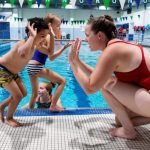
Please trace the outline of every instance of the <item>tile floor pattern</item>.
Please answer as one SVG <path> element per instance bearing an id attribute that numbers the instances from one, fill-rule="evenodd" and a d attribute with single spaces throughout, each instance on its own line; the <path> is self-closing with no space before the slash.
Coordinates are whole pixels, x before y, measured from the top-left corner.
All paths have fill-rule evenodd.
<path id="1" fill-rule="evenodd" d="M 12 128 L 0 122 L 0 150 L 113 150 L 111 149 L 118 150 L 146 150 L 150 149 L 150 125 L 142 126 L 137 128 L 138 136 L 136 140 L 128 140 L 116 138 L 111 138 L 108 133 L 108 129 L 114 126 L 114 114 L 97 114 L 93 115 L 77 115 L 55 116 L 41 116 L 19 117 L 15 118 L 24 124 L 24 126 L 19 128 Z"/>

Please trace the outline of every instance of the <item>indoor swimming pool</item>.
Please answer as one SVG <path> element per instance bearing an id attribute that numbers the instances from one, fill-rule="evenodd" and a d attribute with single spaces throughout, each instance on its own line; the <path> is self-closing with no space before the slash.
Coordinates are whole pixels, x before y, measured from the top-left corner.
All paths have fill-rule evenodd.
<path id="1" fill-rule="evenodd" d="M 65 78 L 67 82 L 63 92 L 60 98 L 61 98 L 62 103 L 65 108 L 94 108 L 98 107 L 103 108 L 108 108 L 108 106 L 104 99 L 103 100 L 102 96 L 100 92 L 90 95 L 86 95 L 80 86 L 77 82 L 73 74 L 69 64 L 68 61 L 69 48 L 68 48 L 57 58 L 53 61 L 47 60 L 45 67 L 46 67 L 56 72 Z M 88 64 L 94 67 L 95 66 L 97 61 L 95 61 L 99 58 L 100 52 L 91 52 L 89 49 L 88 45 L 85 43 L 83 43 L 80 50 L 80 58 Z M 28 94 L 27 95 L 20 103 L 18 107 L 20 108 L 28 103 L 29 100 L 31 95 L 31 88 L 29 80 L 29 76 L 28 76 L 26 68 L 24 68 L 20 73 L 20 75 L 27 89 Z M 16 42 L 9 42 L 5 43 L 1 43 L 0 46 L 0 56 L 1 56 L 7 52 L 15 43 Z M 0 101 L 1 101 L 9 95 L 7 91 L 4 89 L 0 88 Z M 61 47 L 65 43 L 57 41 L 55 44 L 55 50 L 56 50 Z M 45 79 L 39 79 L 39 82 L 43 81 Z"/>

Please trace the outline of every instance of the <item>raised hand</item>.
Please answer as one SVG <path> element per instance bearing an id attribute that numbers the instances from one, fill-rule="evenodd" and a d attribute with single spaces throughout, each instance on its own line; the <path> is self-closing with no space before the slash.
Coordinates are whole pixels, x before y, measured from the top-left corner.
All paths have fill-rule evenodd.
<path id="1" fill-rule="evenodd" d="M 27 26 L 29 30 L 29 36 L 35 37 L 37 34 L 37 28 L 34 29 L 34 22 L 31 26 L 30 23 L 31 22 L 28 22 Z"/>
<path id="2" fill-rule="evenodd" d="M 68 43 L 64 45 L 64 49 L 65 49 L 72 45 L 74 43 L 71 41 L 69 42 Z"/>
<path id="3" fill-rule="evenodd" d="M 72 62 L 76 61 L 78 59 L 79 51 L 81 45 L 81 41 L 78 37 L 75 41 L 76 42 L 73 42 L 71 49 L 71 51 L 69 55 L 69 61 Z"/>
<path id="4" fill-rule="evenodd" d="M 50 34 L 51 35 L 55 37 L 55 34 L 51 25 L 51 23 L 48 23 L 49 30 Z"/>

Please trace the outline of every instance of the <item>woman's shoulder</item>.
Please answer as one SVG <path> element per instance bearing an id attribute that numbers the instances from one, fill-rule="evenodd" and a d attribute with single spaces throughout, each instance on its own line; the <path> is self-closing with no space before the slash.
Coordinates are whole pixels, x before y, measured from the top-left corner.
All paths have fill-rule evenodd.
<path id="1" fill-rule="evenodd" d="M 139 49 L 139 46 L 136 44 L 130 42 L 117 39 L 114 40 L 110 40 L 112 41 L 108 42 L 108 44 L 106 48 L 107 50 L 111 50 L 113 53 L 120 54 L 128 53 L 133 52 L 130 50 L 134 48 L 135 49 Z"/>
<path id="2" fill-rule="evenodd" d="M 114 60 L 117 61 L 117 60 L 122 59 L 122 58 L 127 56 L 130 55 L 131 51 L 129 50 L 129 46 L 127 46 L 120 40 L 111 40 L 113 41 L 109 42 L 103 53 L 104 60 L 105 59 L 107 58 L 112 61 Z"/>
<path id="3" fill-rule="evenodd" d="M 110 40 L 107 45 L 107 47 L 116 47 L 120 46 L 121 48 L 128 44 L 132 44 L 132 43 L 118 39 L 112 39 L 114 40 Z"/>

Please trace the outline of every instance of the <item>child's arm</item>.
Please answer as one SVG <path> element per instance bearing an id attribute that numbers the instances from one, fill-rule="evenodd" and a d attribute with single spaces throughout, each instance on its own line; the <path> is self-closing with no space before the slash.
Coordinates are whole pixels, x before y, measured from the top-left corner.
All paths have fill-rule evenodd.
<path id="1" fill-rule="evenodd" d="M 24 45 L 21 41 L 18 45 L 18 53 L 19 53 L 21 57 L 25 57 L 29 55 L 31 53 L 31 49 L 33 52 L 34 48 L 32 47 L 34 39 L 37 34 L 37 33 L 36 29 L 33 28 L 34 24 L 30 25 L 30 24 L 29 22 L 27 26 L 29 30 L 29 37 L 25 43 L 24 41 Z"/>
<path id="2" fill-rule="evenodd" d="M 50 53 L 49 56 L 48 56 L 50 60 L 54 60 L 55 59 L 67 48 L 73 43 L 69 42 L 61 48 L 55 52 L 54 51 L 51 55 Z"/>

